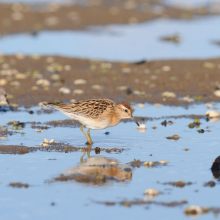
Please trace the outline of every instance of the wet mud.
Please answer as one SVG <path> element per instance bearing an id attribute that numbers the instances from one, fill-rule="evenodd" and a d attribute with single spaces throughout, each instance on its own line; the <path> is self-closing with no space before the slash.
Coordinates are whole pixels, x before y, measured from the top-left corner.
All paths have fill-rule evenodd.
<path id="1" fill-rule="evenodd" d="M 117 102 L 142 103 L 146 102 L 155 104 L 160 103 L 163 105 L 173 105 L 177 106 L 181 105 L 188 106 L 193 103 L 209 102 L 211 101 L 218 102 L 220 99 L 218 95 L 220 90 L 219 71 L 220 59 L 204 60 L 180 60 L 156 61 L 146 62 L 142 64 L 124 63 L 115 63 L 59 57 L 45 57 L 33 56 L 25 57 L 18 55 L 16 56 L 1 56 L 0 61 L 2 68 L 0 72 L 1 80 L 0 85 L 5 89 L 8 94 L 8 98 L 13 106 L 24 106 L 29 107 L 44 101 L 69 103 L 69 102 L 87 99 L 102 98 L 108 98 Z M 44 113 L 51 113 L 51 110 L 43 110 Z M 38 110 L 37 114 L 43 113 Z M 189 97 L 185 100 L 183 97 Z M 186 100 L 190 99 L 190 102 Z"/>
<path id="2" fill-rule="evenodd" d="M 25 154 L 39 151 L 44 152 L 57 152 L 70 153 L 78 151 L 85 152 L 97 151 L 97 149 L 86 146 L 87 147 L 75 147 L 67 144 L 61 143 L 54 143 L 52 144 L 48 144 L 44 146 L 40 147 L 31 147 L 19 145 L 0 145 L 0 154 L 18 154 L 22 155 Z M 120 153 L 124 151 L 125 150 L 130 150 L 127 148 L 99 148 L 99 152 L 102 151 L 106 152 L 107 153 Z"/>

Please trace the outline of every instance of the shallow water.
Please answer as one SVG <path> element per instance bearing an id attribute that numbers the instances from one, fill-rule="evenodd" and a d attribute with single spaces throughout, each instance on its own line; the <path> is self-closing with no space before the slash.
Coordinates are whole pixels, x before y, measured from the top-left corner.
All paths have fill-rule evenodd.
<path id="1" fill-rule="evenodd" d="M 218 27 L 220 20 L 219 16 L 203 18 L 190 21 L 174 20 L 157 20 L 150 22 L 133 25 L 113 25 L 102 27 L 90 27 L 85 31 L 42 31 L 35 37 L 25 34 L 20 34 L 2 37 L 0 40 L 0 52 L 7 54 L 12 54 L 20 52 L 27 54 L 53 55 L 55 54 L 63 56 L 83 58 L 98 59 L 114 61 L 138 61 L 144 59 L 150 60 L 157 59 L 194 59 L 216 57 L 220 55 L 220 47 L 210 42 L 213 40 L 219 40 L 220 37 Z M 160 41 L 160 37 L 165 37 L 178 33 L 183 40 L 179 43 Z"/>
<path id="2" fill-rule="evenodd" d="M 218 147 L 220 139 L 219 134 L 220 122 L 208 123 L 205 119 L 201 119 L 200 129 L 206 130 L 207 125 L 211 131 L 201 134 L 197 132 L 199 128 L 189 129 L 188 124 L 194 121 L 190 119 L 175 119 L 173 125 L 161 126 L 162 119 L 146 122 L 146 132 L 139 132 L 135 123 L 121 123 L 117 126 L 103 130 L 90 131 L 94 142 L 92 147 L 109 148 L 127 148 L 129 149 L 118 154 L 101 152 L 98 156 L 93 150 L 90 154 L 91 157 L 106 157 L 106 160 L 117 160 L 119 163 L 118 167 L 130 167 L 127 163 L 136 159 L 143 161 L 155 161 L 166 160 L 170 163 L 165 166 L 154 167 L 146 169 L 143 165 L 139 168 L 132 168 L 132 177 L 124 182 L 117 182 L 113 180 L 108 180 L 103 184 L 97 185 L 85 184 L 73 181 L 47 183 L 71 168 L 76 168 L 80 163 L 83 152 L 64 153 L 52 152 L 39 152 L 22 155 L 16 155 L 0 154 L 0 205 L 2 212 L 1 219 L 48 219 L 48 217 L 55 219 L 68 218 L 72 215 L 75 219 L 127 219 L 147 216 L 151 219 L 159 219 L 162 215 L 166 220 L 178 215 L 178 219 L 186 219 L 184 208 L 188 205 L 211 206 L 218 207 L 218 198 L 219 184 L 212 188 L 202 186 L 207 182 L 211 180 L 215 181 L 211 171 L 212 160 L 219 156 L 219 151 Z M 5 140 L 1 140 L 1 144 L 22 144 L 26 146 L 37 146 L 42 142 L 44 137 L 49 140 L 55 137 L 55 142 L 65 142 L 77 147 L 85 147 L 85 138 L 78 128 L 52 127 L 40 134 L 35 132 L 36 129 L 31 129 L 28 123 L 22 130 L 26 135 L 17 134 L 10 136 Z M 153 204 L 149 205 L 126 207 L 117 204 L 113 206 L 106 206 L 95 202 L 110 201 L 119 202 L 123 200 L 145 199 L 144 191 L 149 188 L 154 188 L 163 193 L 151 200 L 161 202 L 180 201 L 185 198 L 189 204 L 176 207 L 167 207 Z M 166 107 L 156 108 L 150 104 L 143 109 L 135 108 L 135 116 L 152 116 L 156 117 L 187 114 L 205 114 L 207 109 L 202 105 L 195 106 L 187 110 L 181 107 L 175 108 Z M 22 122 L 37 121 L 44 122 L 54 120 L 63 120 L 67 118 L 59 112 L 37 115 L 33 107 L 35 114 L 31 115 L 24 111 L 0 113 L 1 125 L 7 125 L 8 121 L 18 120 Z M 194 184 L 181 188 L 159 184 L 157 180 L 162 183 L 180 180 Z M 30 188 L 12 188 L 7 185 L 12 182 L 29 183 Z M 182 136 L 178 141 L 167 140 L 166 137 L 175 134 Z M 203 214 L 200 219 L 216 219 L 213 214 Z M 106 130 L 111 134 L 105 135 Z M 151 126 L 156 126 L 155 131 Z M 189 147 L 189 151 L 183 150 Z M 86 153 L 84 160 L 88 158 Z"/>

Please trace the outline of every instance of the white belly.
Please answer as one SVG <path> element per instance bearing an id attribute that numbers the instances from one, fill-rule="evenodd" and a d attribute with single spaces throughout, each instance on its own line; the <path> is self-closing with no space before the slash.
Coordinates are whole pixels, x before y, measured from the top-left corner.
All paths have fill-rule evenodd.
<path id="1" fill-rule="evenodd" d="M 82 124 L 86 126 L 85 127 L 92 129 L 98 130 L 99 129 L 104 129 L 110 126 L 110 119 L 105 117 L 106 118 L 99 119 L 101 120 L 87 118 L 77 115 L 75 115 L 71 113 L 69 113 L 62 111 L 62 113 L 66 115 L 66 116 L 70 118 L 78 121 Z"/>
<path id="2" fill-rule="evenodd" d="M 108 119 L 100 120 L 89 119 L 85 120 L 85 119 L 84 120 L 80 120 L 79 119 L 80 123 L 84 124 L 87 128 L 98 130 L 96 129 L 100 130 L 98 129 L 104 129 L 110 126 L 109 120 Z"/>

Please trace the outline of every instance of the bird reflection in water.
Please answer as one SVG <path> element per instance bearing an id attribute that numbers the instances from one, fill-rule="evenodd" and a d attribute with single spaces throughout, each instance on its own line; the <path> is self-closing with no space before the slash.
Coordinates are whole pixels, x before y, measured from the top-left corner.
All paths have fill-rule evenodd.
<path id="1" fill-rule="evenodd" d="M 49 182 L 64 182 L 62 181 L 70 182 L 74 181 L 89 184 L 100 185 L 112 182 L 112 181 L 119 182 L 124 182 L 132 179 L 132 170 L 128 165 L 120 163 L 117 160 L 110 158 L 98 156 L 94 156 L 90 157 L 90 151 L 87 151 L 88 158 L 84 160 L 83 161 L 83 156 L 85 156 L 86 152 L 83 155 L 80 160 L 81 161 L 79 165 L 75 167 L 72 167 L 67 170 L 58 177 L 54 178 L 54 180 Z"/>

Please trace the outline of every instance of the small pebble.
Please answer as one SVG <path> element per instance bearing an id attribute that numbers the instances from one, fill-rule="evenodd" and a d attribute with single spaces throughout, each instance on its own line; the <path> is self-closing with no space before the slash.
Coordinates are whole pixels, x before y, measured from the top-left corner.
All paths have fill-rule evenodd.
<path id="1" fill-rule="evenodd" d="M 153 105 L 156 107 L 159 108 L 163 106 L 162 104 L 157 103 Z"/>
<path id="2" fill-rule="evenodd" d="M 189 216 L 195 216 L 193 217 L 200 216 L 202 212 L 202 211 L 201 207 L 192 205 L 193 206 L 189 206 L 185 208 L 185 214 Z"/>
<path id="3" fill-rule="evenodd" d="M 154 198 L 158 196 L 159 195 L 159 191 L 154 189 L 147 189 L 145 192 L 145 193 L 148 197 L 149 198 Z"/>
<path id="4" fill-rule="evenodd" d="M 141 108 L 145 108 L 145 104 L 140 103 L 139 105 L 138 103 L 138 107 Z"/>
<path id="5" fill-rule="evenodd" d="M 197 131 L 200 133 L 204 133 L 205 132 L 204 129 L 201 129 Z"/>
<path id="6" fill-rule="evenodd" d="M 220 90 L 216 90 L 216 92 L 215 90 L 213 94 L 218 97 L 220 97 Z"/>
<path id="7" fill-rule="evenodd" d="M 165 160 L 161 160 L 161 161 L 158 162 L 162 164 L 167 164 L 169 162 Z"/>
<path id="8" fill-rule="evenodd" d="M 84 79 L 78 79 L 74 81 L 74 84 L 77 85 L 82 85 L 87 83 L 88 82 Z"/>
<path id="9" fill-rule="evenodd" d="M 59 89 L 59 93 L 60 92 L 64 94 L 70 94 L 71 92 L 71 90 L 69 88 L 63 87 Z"/>
<path id="10" fill-rule="evenodd" d="M 164 97 L 171 98 L 175 98 L 176 96 L 176 94 L 172 92 L 166 91 L 167 92 L 163 92 L 162 95 Z"/>
<path id="11" fill-rule="evenodd" d="M 43 138 L 43 142 L 48 144 L 50 142 L 45 138 Z"/>
<path id="12" fill-rule="evenodd" d="M 73 94 L 83 94 L 85 92 L 83 90 L 77 89 L 73 91 Z"/>
<path id="13" fill-rule="evenodd" d="M 138 131 L 141 132 L 145 132 L 146 130 L 146 125 L 144 124 L 140 124 L 138 127 Z"/>
<path id="14" fill-rule="evenodd" d="M 55 139 L 51 139 L 49 142 L 50 144 L 54 143 Z"/>

